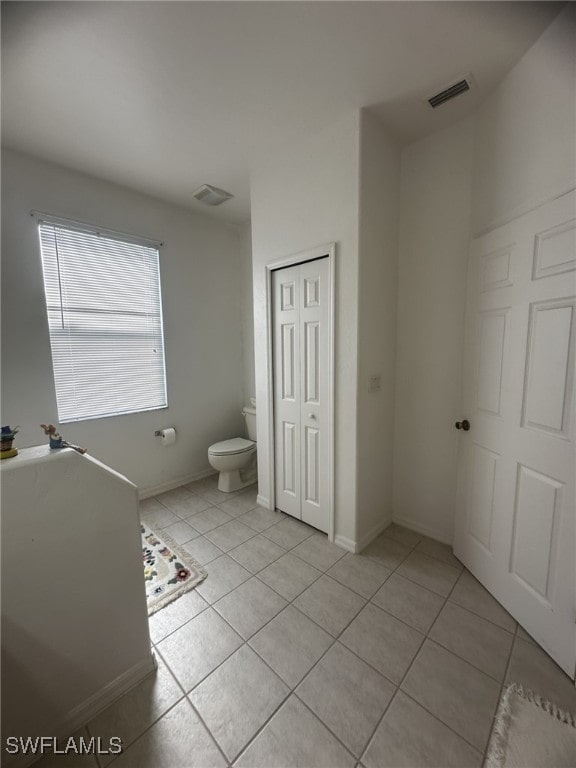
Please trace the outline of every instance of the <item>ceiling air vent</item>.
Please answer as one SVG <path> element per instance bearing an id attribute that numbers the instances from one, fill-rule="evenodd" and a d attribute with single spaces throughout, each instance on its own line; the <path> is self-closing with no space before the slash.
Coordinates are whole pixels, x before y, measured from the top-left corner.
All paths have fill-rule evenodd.
<path id="1" fill-rule="evenodd" d="M 429 98 L 428 102 L 432 108 L 436 108 L 448 101 L 470 90 L 471 86 L 470 78 L 465 78 L 453 84 Z"/>
<path id="2" fill-rule="evenodd" d="M 205 204 L 211 206 L 218 206 L 234 196 L 231 193 L 208 184 L 204 184 L 193 193 L 193 197 Z"/>

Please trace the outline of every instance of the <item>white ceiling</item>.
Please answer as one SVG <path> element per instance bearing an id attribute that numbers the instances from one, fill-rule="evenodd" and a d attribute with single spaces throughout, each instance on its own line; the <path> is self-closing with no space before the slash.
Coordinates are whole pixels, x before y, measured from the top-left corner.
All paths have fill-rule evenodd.
<path id="1" fill-rule="evenodd" d="M 2 3 L 2 80 L 3 144 L 217 217 L 239 222 L 250 217 L 249 171 L 304 133 L 317 131 L 351 109 L 369 106 L 404 144 L 469 114 L 545 29 L 563 5 L 552 2 L 14 2 Z M 477 88 L 432 113 L 424 99 L 458 77 L 472 72 Z M 236 197 L 219 208 L 209 209 L 192 199 L 191 193 L 204 182 L 229 190 Z"/>

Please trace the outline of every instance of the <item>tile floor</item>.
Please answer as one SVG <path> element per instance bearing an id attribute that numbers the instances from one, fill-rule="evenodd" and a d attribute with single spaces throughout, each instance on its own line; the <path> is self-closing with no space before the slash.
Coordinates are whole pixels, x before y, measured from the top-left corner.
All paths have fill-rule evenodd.
<path id="1" fill-rule="evenodd" d="M 119 757 L 99 762 L 114 768 L 309 767 L 393 768 L 424 766 L 481 766 L 503 682 L 515 680 L 576 712 L 575 686 L 458 561 L 447 547 L 393 524 L 360 555 L 351 555 L 328 542 L 325 536 L 286 516 L 257 507 L 255 488 L 233 495 L 218 492 L 214 476 L 142 502 L 142 516 L 152 525 L 166 531 L 208 569 L 208 580 L 149 619 L 159 671 L 87 725 L 88 736 L 121 736 L 126 750 Z M 45 757 L 41 768 L 56 768 L 60 763 Z M 93 757 L 81 765 L 97 766 Z"/>

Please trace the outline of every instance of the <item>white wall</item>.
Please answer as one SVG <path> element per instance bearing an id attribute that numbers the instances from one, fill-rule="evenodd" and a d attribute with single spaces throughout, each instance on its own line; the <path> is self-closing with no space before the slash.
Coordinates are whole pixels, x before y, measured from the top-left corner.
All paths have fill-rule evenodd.
<path id="1" fill-rule="evenodd" d="M 250 398 L 255 396 L 254 334 L 253 280 L 252 275 L 252 248 L 251 221 L 239 226 L 240 247 L 239 252 L 241 271 L 241 304 L 242 326 L 242 358 L 243 376 L 242 380 L 244 403 L 250 406 Z"/>
<path id="2" fill-rule="evenodd" d="M 466 271 L 470 224 L 471 167 L 473 135 L 471 121 L 465 121 L 409 146 L 402 154 L 396 382 L 396 411 L 394 445 L 394 520 L 444 541 L 452 541 L 458 440 L 454 422 L 459 417 Z"/>
<path id="3" fill-rule="evenodd" d="M 484 103 L 478 112 L 476 126 L 473 213 L 473 231 L 478 232 L 543 200 L 572 188 L 576 182 L 576 5 L 570 3 L 518 63 L 495 91 Z"/>
<path id="4" fill-rule="evenodd" d="M 355 538 L 361 545 L 389 523 L 392 517 L 392 484 L 396 337 L 396 318 L 400 150 L 387 136 L 380 122 L 368 112 L 362 110 L 360 141 L 359 271 L 358 315 L 359 319 L 358 348 L 357 485 L 357 521 Z M 374 375 L 382 377 L 380 391 L 369 392 L 369 378 Z"/>
<path id="5" fill-rule="evenodd" d="M 395 437 L 394 442 L 394 519 L 439 539 L 452 541 L 459 436 L 452 423 L 466 414 L 460 413 L 460 398 L 466 265 L 469 237 L 574 186 L 576 178 L 576 48 L 576 7 L 568 5 L 472 118 L 407 147 L 402 154 Z"/>
<path id="6" fill-rule="evenodd" d="M 336 402 L 336 533 L 354 541 L 387 511 L 371 506 L 376 470 L 387 473 L 391 384 L 387 362 L 393 345 L 388 314 L 394 299 L 388 292 L 384 307 L 363 300 L 381 280 L 388 289 L 392 286 L 392 217 L 379 228 L 371 204 L 378 201 L 383 218 L 392 211 L 393 150 L 383 150 L 381 170 L 389 168 L 389 178 L 364 165 L 359 184 L 360 115 L 352 112 L 328 128 L 283 151 L 254 173 L 252 181 L 255 358 L 256 376 L 252 384 L 250 308 L 239 308 L 248 287 L 248 237 L 218 223 L 128 191 L 21 155 L 5 153 L 3 163 L 3 420 L 23 425 L 18 445 L 36 444 L 41 437 L 36 424 L 57 418 L 36 231 L 28 211 L 33 208 L 163 240 L 162 268 L 170 409 L 68 425 L 65 434 L 145 488 L 169 485 L 207 469 L 206 448 L 212 441 L 242 433 L 241 406 L 254 387 L 259 404 L 260 494 L 270 498 L 270 478 L 264 465 L 269 436 L 264 264 L 326 242 L 337 241 Z M 575 183 L 574 37 L 576 8 L 569 4 L 472 118 L 406 148 L 402 154 L 394 456 L 394 518 L 444 540 L 451 540 L 458 436 L 452 423 L 458 417 L 467 240 L 471 230 L 478 231 Z M 153 436 L 154 429 L 175 423 L 181 437 L 174 447 L 163 450 Z M 382 367 L 383 393 L 364 398 L 365 377 Z M 387 442 L 380 457 L 358 453 L 356 443 L 375 444 L 377 434 Z M 362 136 L 375 135 L 376 127 L 364 121 Z M 381 264 L 376 256 L 380 236 L 386 261 Z"/>
<path id="7" fill-rule="evenodd" d="M 144 489 L 173 486 L 209 469 L 206 448 L 215 441 L 243 434 L 242 349 L 239 243 L 237 229 L 113 185 L 17 153 L 2 152 L 2 366 L 3 422 L 21 425 L 17 446 L 36 445 L 45 439 L 38 425 L 47 422 L 58 423 L 36 222 L 29 213 L 33 209 L 163 241 L 161 267 L 169 408 L 165 410 L 67 424 L 61 429 L 65 437 L 88 448 L 90 454 L 109 464 Z M 153 431 L 173 424 L 179 432 L 176 445 L 163 449 Z"/>
<path id="8" fill-rule="evenodd" d="M 270 399 L 267 374 L 268 350 L 266 315 L 265 264 L 336 240 L 336 270 L 335 433 L 335 533 L 353 541 L 355 534 L 356 476 L 357 303 L 358 281 L 358 204 L 359 114 L 355 112 L 347 115 L 328 128 L 284 150 L 255 172 L 251 180 L 256 384 L 258 418 L 259 494 L 264 499 L 270 499 L 272 491 L 266 458 L 270 450 L 268 410 Z"/>

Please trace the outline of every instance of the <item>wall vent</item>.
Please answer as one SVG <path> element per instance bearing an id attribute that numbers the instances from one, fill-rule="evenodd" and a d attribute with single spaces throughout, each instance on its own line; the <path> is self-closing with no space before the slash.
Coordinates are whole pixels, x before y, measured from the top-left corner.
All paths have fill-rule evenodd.
<path id="1" fill-rule="evenodd" d="M 211 206 L 216 206 L 221 204 L 233 197 L 231 193 L 208 184 L 204 184 L 193 193 L 193 197 L 204 204 Z"/>
<path id="2" fill-rule="evenodd" d="M 464 78 L 437 93 L 428 99 L 428 102 L 432 108 L 436 108 L 448 101 L 470 90 L 471 86 L 471 82 L 469 78 Z"/>

